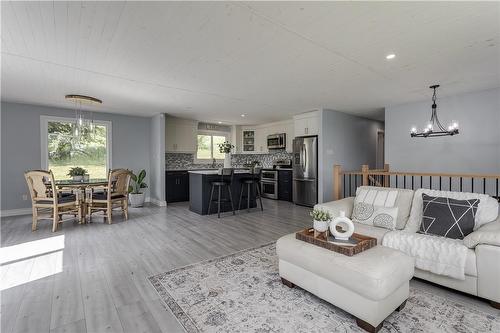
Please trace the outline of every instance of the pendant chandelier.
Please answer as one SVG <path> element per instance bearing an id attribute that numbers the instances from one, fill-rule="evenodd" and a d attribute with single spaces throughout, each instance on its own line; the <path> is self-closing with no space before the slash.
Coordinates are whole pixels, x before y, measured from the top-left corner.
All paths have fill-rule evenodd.
<path id="1" fill-rule="evenodd" d="M 90 133 L 94 133 L 95 128 L 94 121 L 93 112 L 88 112 L 88 116 L 86 120 L 84 113 L 82 109 L 82 105 L 85 104 L 91 105 L 98 104 L 102 104 L 101 100 L 94 97 L 82 95 L 74 94 L 65 95 L 65 99 L 71 101 L 75 103 L 75 119 L 74 136 L 79 139 L 84 130 Z"/>
<path id="2" fill-rule="evenodd" d="M 429 122 L 423 130 L 419 132 L 416 126 L 412 126 L 410 133 L 411 137 L 431 137 L 448 136 L 452 136 L 459 133 L 459 127 L 457 121 L 452 121 L 446 129 L 440 122 L 438 118 L 437 112 L 436 95 L 436 90 L 440 85 L 433 85 L 428 88 L 433 89 L 433 93 L 432 100 L 433 101 L 432 108 L 431 118 Z"/>

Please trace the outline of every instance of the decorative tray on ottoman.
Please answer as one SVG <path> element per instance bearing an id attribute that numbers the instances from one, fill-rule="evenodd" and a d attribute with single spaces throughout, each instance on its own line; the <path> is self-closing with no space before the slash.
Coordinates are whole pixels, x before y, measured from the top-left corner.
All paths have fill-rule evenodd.
<path id="1" fill-rule="evenodd" d="M 301 240 L 314 245 L 322 247 L 329 250 L 349 256 L 353 256 L 369 249 L 377 245 L 377 239 L 375 238 L 355 233 L 353 233 L 348 242 L 335 240 L 332 236 L 326 236 L 324 233 L 314 238 L 314 229 L 305 229 L 296 233 L 296 239 Z"/>

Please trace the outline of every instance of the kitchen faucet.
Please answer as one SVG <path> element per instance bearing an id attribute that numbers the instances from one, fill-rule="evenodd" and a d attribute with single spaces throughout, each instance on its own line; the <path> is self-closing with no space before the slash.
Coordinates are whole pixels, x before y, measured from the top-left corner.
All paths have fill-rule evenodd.
<path id="1" fill-rule="evenodd" d="M 212 163 L 212 168 L 216 168 L 216 160 L 214 157 Z"/>

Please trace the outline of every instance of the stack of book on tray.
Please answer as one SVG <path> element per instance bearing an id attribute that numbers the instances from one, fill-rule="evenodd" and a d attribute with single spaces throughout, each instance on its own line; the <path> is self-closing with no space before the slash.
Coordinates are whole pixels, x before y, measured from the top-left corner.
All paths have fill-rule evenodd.
<path id="1" fill-rule="evenodd" d="M 342 246 L 356 246 L 359 242 L 360 241 L 352 238 L 352 237 L 347 240 L 334 239 L 336 238 L 332 236 L 328 236 L 327 242 Z"/>

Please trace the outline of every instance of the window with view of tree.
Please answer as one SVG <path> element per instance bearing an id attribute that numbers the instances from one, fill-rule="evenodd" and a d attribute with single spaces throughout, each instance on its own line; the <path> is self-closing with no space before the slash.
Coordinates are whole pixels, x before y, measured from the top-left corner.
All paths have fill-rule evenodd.
<path id="1" fill-rule="evenodd" d="M 226 140 L 226 136 L 222 135 L 206 134 L 197 134 L 197 152 L 196 159 L 201 160 L 224 159 L 224 153 L 220 153 L 219 150 L 218 144 L 223 144 Z"/>
<path id="2" fill-rule="evenodd" d="M 94 124 L 93 129 L 87 126 L 82 127 L 79 132 L 75 132 L 76 126 L 75 122 L 71 120 L 51 120 L 49 119 L 46 124 L 47 151 L 46 152 L 47 168 L 53 172 L 55 179 L 67 179 L 71 178 L 68 174 L 69 169 L 73 167 L 81 167 L 87 170 L 90 178 L 99 179 L 105 179 L 107 176 L 108 164 L 108 125 L 105 123 L 98 123 Z"/>

